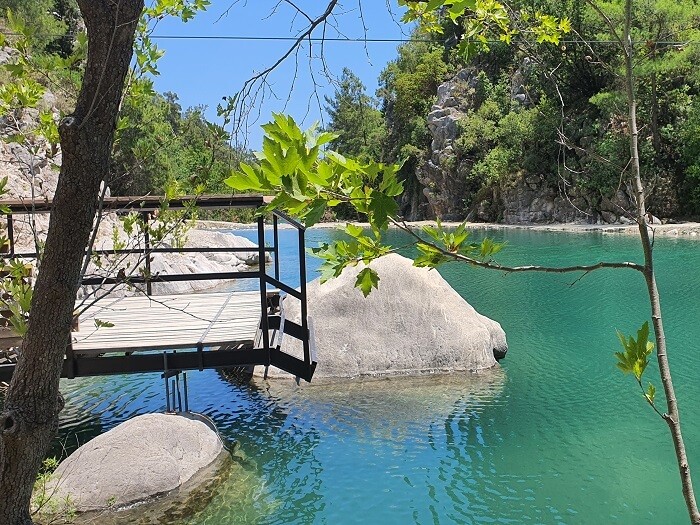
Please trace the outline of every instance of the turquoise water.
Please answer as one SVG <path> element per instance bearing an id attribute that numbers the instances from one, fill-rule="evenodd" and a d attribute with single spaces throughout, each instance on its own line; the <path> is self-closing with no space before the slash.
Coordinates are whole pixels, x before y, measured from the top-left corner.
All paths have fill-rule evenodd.
<path id="1" fill-rule="evenodd" d="M 236 386 L 212 371 L 189 374 L 191 408 L 212 416 L 227 439 L 237 442 L 243 460 L 204 510 L 193 516 L 188 524 L 266 523 L 385 524 L 423 523 L 670 524 L 687 522 L 668 429 L 643 401 L 633 381 L 615 370 L 613 352 L 618 350 L 615 329 L 632 333 L 648 316 L 643 279 L 631 270 L 602 270 L 577 281 L 572 275 L 504 274 L 452 264 L 440 272 L 478 311 L 501 322 L 511 347 L 501 370 L 486 374 L 370 382 L 353 382 L 337 386 Z M 700 244 L 691 240 L 658 239 L 656 257 L 671 359 L 691 462 L 700 484 L 700 383 L 698 379 L 700 328 Z M 134 415 L 164 408 L 162 386 L 158 375 L 83 380 L 63 383 L 68 403 L 62 417 L 61 440 L 68 449 Z M 499 262 L 564 265 L 602 260 L 640 260 L 636 239 L 614 235 L 545 233 L 518 230 L 489 232 L 492 237 L 509 242 Z M 332 233 L 312 230 L 308 244 L 328 239 Z M 282 234 L 292 256 L 291 232 Z M 656 370 L 649 370 L 648 377 L 660 387 Z"/>

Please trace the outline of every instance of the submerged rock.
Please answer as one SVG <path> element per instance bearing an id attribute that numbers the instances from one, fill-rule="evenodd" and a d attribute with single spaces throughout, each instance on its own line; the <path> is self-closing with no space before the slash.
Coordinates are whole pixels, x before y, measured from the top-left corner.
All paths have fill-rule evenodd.
<path id="1" fill-rule="evenodd" d="M 318 279 L 308 284 L 308 309 L 313 321 L 319 363 L 314 377 L 347 377 L 381 375 L 407 375 L 464 370 L 478 371 L 496 366 L 496 356 L 503 356 L 507 350 L 506 336 L 499 323 L 480 314 L 451 287 L 437 271 L 414 267 L 411 260 L 396 254 L 391 254 L 371 262 L 380 277 L 379 287 L 366 298 L 353 286 L 360 267 L 346 269 L 340 276 L 321 285 Z M 284 301 L 285 315 L 292 320 L 299 320 L 299 302 L 288 296 Z M 285 336 L 282 350 L 301 357 L 301 344 L 291 336 Z M 271 369 L 270 375 L 284 375 Z"/>
<path id="2" fill-rule="evenodd" d="M 453 415 L 468 412 L 476 408 L 493 403 L 502 393 L 506 378 L 503 368 L 495 367 L 478 373 L 436 374 L 406 377 L 388 376 L 379 378 L 371 377 L 350 379 L 316 380 L 300 389 L 292 381 L 269 381 L 259 390 L 274 401 L 291 402 L 297 409 L 296 416 L 303 420 L 309 419 L 325 421 L 332 420 L 337 424 L 352 426 L 358 422 L 358 413 L 362 414 L 362 431 L 374 436 L 386 436 L 414 432 L 421 427 L 428 431 L 432 424 L 443 423 Z"/>
<path id="3" fill-rule="evenodd" d="M 206 481 L 207 474 L 215 472 L 220 463 L 228 456 L 216 431 L 205 422 L 193 416 L 166 414 L 146 414 L 134 418 L 93 439 L 79 448 L 63 461 L 52 475 L 48 492 L 58 501 L 69 501 L 72 508 L 78 512 L 115 510 L 154 499 L 186 487 L 191 491 L 198 482 Z"/>

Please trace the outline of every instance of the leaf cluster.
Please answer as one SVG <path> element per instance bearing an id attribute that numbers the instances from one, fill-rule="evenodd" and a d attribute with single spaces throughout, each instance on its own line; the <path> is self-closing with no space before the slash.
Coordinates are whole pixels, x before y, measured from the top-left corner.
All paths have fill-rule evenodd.
<path id="1" fill-rule="evenodd" d="M 495 0 L 433 0 L 423 1 L 399 0 L 399 5 L 408 8 L 403 17 L 404 22 L 418 21 L 426 32 L 443 33 L 442 16 L 463 27 L 463 31 L 458 47 L 459 54 L 468 60 L 474 57 L 477 53 L 489 50 L 491 41 L 495 40 L 510 44 L 515 36 L 524 33 L 533 35 L 538 43 L 546 43 L 559 44 L 561 37 L 572 30 L 570 20 L 535 11 L 532 15 L 523 9 L 520 20 L 503 4 Z"/>
<path id="2" fill-rule="evenodd" d="M 642 385 L 642 377 L 649 363 L 649 357 L 653 352 L 655 344 L 649 340 L 649 325 L 646 321 L 638 331 L 636 340 L 631 334 L 628 338 L 618 330 L 617 334 L 624 351 L 615 353 L 617 360 L 616 366 L 625 374 L 632 374 L 640 387 L 647 402 L 656 410 L 654 402 L 655 402 L 656 387 L 650 382 L 645 391 Z"/>
<path id="3" fill-rule="evenodd" d="M 303 132 L 291 117 L 275 113 L 273 121 L 263 126 L 265 133 L 262 151 L 257 154 L 258 163 L 241 165 L 225 182 L 236 191 L 268 193 L 275 195 L 270 203 L 258 212 L 263 214 L 276 210 L 281 210 L 298 218 L 308 227 L 318 222 L 326 210 L 345 203 L 368 220 L 368 228 L 350 224 L 344 230 L 349 240 L 341 240 L 312 249 L 312 253 L 322 259 L 321 272 L 323 281 L 339 276 L 346 267 L 362 263 L 366 266 L 359 271 L 355 284 L 365 296 L 378 286 L 379 276 L 368 266 L 371 261 L 394 250 L 384 243 L 383 236 L 391 223 L 402 227 L 396 199 L 402 194 L 403 186 L 397 176 L 401 166 L 373 162 L 363 163 L 322 147 L 334 139 L 336 135 L 326 132 L 317 133 L 315 127 Z M 459 255 L 488 260 L 503 247 L 487 239 L 479 243 L 466 243 L 469 236 L 464 224 L 453 231 L 445 230 L 439 222 L 436 228 L 426 227 L 423 231 L 425 238 L 414 232 L 414 237 L 422 256 L 415 260 L 415 265 L 434 267 Z"/>
<path id="4" fill-rule="evenodd" d="M 310 226 L 320 221 L 327 209 L 335 207 L 344 202 L 348 202 L 369 221 L 373 231 L 379 232 L 387 228 L 389 217 L 398 213 L 395 197 L 401 194 L 403 187 L 396 177 L 399 166 L 373 162 L 363 163 L 331 151 L 324 151 L 321 147 L 335 139 L 337 135 L 327 132 L 316 133 L 315 127 L 304 132 L 297 125 L 292 117 L 274 113 L 273 121 L 263 126 L 265 133 L 262 151 L 256 154 L 258 162 L 254 164 L 242 163 L 239 171 L 235 169 L 225 183 L 237 191 L 276 194 L 267 210 L 282 209 L 303 220 L 306 225 Z"/>
<path id="5" fill-rule="evenodd" d="M 478 242 L 467 242 L 471 234 L 466 228 L 465 223 L 452 230 L 446 230 L 438 219 L 436 227 L 426 226 L 422 228 L 430 242 L 417 242 L 416 246 L 420 255 L 414 259 L 414 265 L 420 267 L 427 267 L 434 268 L 440 265 L 454 260 L 454 254 L 483 261 L 490 261 L 494 255 L 501 251 L 506 244 L 498 243 L 489 238 L 485 238 Z"/>

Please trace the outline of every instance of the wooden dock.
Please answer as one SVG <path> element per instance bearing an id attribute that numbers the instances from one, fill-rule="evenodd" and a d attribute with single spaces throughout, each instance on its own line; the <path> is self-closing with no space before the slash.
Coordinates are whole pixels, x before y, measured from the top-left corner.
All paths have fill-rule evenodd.
<path id="1" fill-rule="evenodd" d="M 193 349 L 200 345 L 205 348 L 230 347 L 252 348 L 261 321 L 261 309 L 260 292 L 224 292 L 197 294 L 104 298 L 80 315 L 79 331 L 72 333 L 72 350 L 77 355 L 93 355 L 116 352 L 133 352 L 154 350 Z"/>
<path id="2" fill-rule="evenodd" d="M 151 254 L 182 252 L 251 252 L 251 247 L 212 248 L 205 246 L 182 248 L 151 244 L 148 225 L 153 219 L 153 211 L 161 208 L 163 196 L 133 197 L 107 197 L 102 203 L 103 209 L 115 212 L 140 214 L 146 226 L 138 234 L 141 238 L 133 247 L 117 250 L 93 250 L 90 255 L 139 255 L 144 261 L 133 275 L 85 276 L 80 284 L 100 287 L 123 284 L 144 285 L 146 296 L 119 297 L 107 296 L 81 312 L 79 303 L 79 331 L 70 333 L 61 376 L 67 378 L 134 373 L 161 373 L 166 380 L 183 371 L 263 365 L 277 367 L 310 382 L 317 365 L 311 355 L 310 334 L 307 317 L 305 228 L 303 224 L 279 211 L 270 212 L 271 230 L 267 236 L 265 219 L 262 215 L 257 218 L 257 250 L 259 262 L 271 256 L 272 264 L 219 273 L 152 273 L 150 269 Z M 155 296 L 151 294 L 151 283 L 216 280 L 248 280 L 256 290 L 249 292 L 219 292 L 195 294 Z M 193 205 L 203 209 L 258 208 L 269 202 L 270 198 L 258 195 L 207 195 L 188 196 L 168 201 L 169 209 L 189 210 Z M 296 230 L 298 260 L 298 288 L 281 280 L 278 220 L 287 223 Z M 50 212 L 54 204 L 49 201 L 19 201 L 4 201 L 10 253 L 0 254 L 0 260 L 17 257 L 36 258 L 37 253 L 15 252 L 13 216 Z M 297 322 L 283 318 L 279 309 L 280 293 L 300 301 L 301 315 Z M 280 331 L 302 342 L 303 359 L 282 352 L 277 343 Z M 0 342 L 5 348 L 18 347 L 21 355 L 21 339 L 8 328 L 0 331 Z M 0 362 L 0 381 L 9 381 L 16 366 L 8 357 L 7 362 Z"/>

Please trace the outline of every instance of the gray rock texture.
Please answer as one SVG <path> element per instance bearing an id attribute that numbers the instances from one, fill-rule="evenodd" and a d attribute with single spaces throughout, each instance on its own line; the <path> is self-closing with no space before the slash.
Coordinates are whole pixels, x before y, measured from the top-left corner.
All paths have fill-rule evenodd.
<path id="1" fill-rule="evenodd" d="M 79 512 L 115 509 L 142 502 L 167 494 L 184 486 L 191 480 L 206 471 L 214 471 L 227 454 L 217 433 L 202 421 L 179 415 L 163 414 L 146 414 L 132 419 L 93 439 L 79 448 L 61 463 L 51 478 L 48 493 L 59 501 L 64 501 L 68 497 L 74 509 Z"/>
<path id="2" fill-rule="evenodd" d="M 473 158 L 459 154 L 455 144 L 460 136 L 461 123 L 466 122 L 479 105 L 477 94 L 481 86 L 479 72 L 474 69 L 462 69 L 455 76 L 438 87 L 436 103 L 426 117 L 428 128 L 432 138 L 430 156 L 416 169 L 417 178 L 424 187 L 423 191 L 433 215 L 445 220 L 472 220 L 513 224 L 527 224 L 565 222 L 580 222 L 594 224 L 626 223 L 625 210 L 631 209 L 631 198 L 635 190 L 622 187 L 613 195 L 601 196 L 600 192 L 578 183 L 575 178 L 566 182 L 555 173 L 520 173 L 520 166 L 513 166 L 513 175 L 504 182 L 483 188 L 468 182 L 472 179 Z M 677 215 L 680 207 L 671 176 L 661 174 L 655 179 L 653 192 L 649 197 L 648 204 L 656 215 L 663 217 Z M 525 87 L 531 81 L 533 62 L 526 57 L 511 77 L 511 97 L 514 102 L 526 108 L 533 104 Z M 571 153 L 583 158 L 593 138 L 584 136 L 578 140 L 582 149 Z"/>
<path id="3" fill-rule="evenodd" d="M 432 137 L 431 156 L 416 172 L 418 179 L 424 187 L 424 193 L 435 216 L 448 220 L 458 220 L 466 216 L 464 199 L 467 191 L 466 182 L 454 160 L 453 142 L 459 135 L 459 121 L 465 117 L 470 105 L 470 97 L 477 85 L 477 79 L 472 70 L 463 69 L 453 79 L 438 86 L 436 103 L 427 117 L 427 125 Z"/>
<path id="4" fill-rule="evenodd" d="M 396 254 L 390 254 L 372 262 L 371 266 L 380 276 L 379 288 L 366 298 L 353 286 L 360 267 L 346 269 L 340 276 L 321 285 L 319 279 L 308 284 L 309 314 L 312 318 L 319 364 L 314 377 L 347 377 L 381 375 L 403 375 L 464 370 L 481 370 L 495 366 L 494 350 L 504 352 L 507 348 L 505 333 L 498 323 L 480 314 L 470 305 L 434 270 L 413 267 L 411 260 Z M 288 297 L 284 302 L 286 318 L 299 320 L 299 302 Z M 301 344 L 286 335 L 282 345 L 284 351 L 301 357 Z M 270 369 L 271 375 L 286 375 L 276 372 Z"/>

